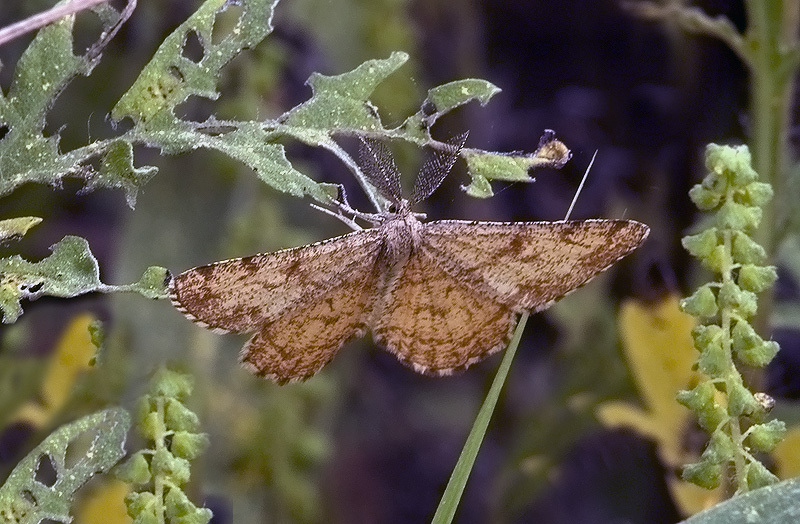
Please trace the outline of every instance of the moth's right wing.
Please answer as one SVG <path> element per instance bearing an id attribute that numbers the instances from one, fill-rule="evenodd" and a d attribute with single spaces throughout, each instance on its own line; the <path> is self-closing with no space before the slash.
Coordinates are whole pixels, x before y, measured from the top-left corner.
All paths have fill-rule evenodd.
<path id="1" fill-rule="evenodd" d="M 480 293 L 485 293 L 517 312 L 526 311 L 535 312 L 549 307 L 553 302 L 581 286 L 639 246 L 648 235 L 649 229 L 645 224 L 630 220 L 589 219 L 553 222 L 515 222 L 511 223 L 440 221 L 424 224 L 420 249 L 437 262 L 444 272 Z"/>
<path id="2" fill-rule="evenodd" d="M 311 307 L 318 301 L 323 300 L 330 290 L 336 289 L 349 282 L 361 282 L 364 288 L 376 285 L 376 261 L 382 245 L 379 229 L 365 229 L 310 245 L 242 258 L 223 261 L 190 269 L 174 277 L 169 286 L 170 297 L 175 307 L 189 318 L 218 332 L 251 333 L 289 313 Z"/>

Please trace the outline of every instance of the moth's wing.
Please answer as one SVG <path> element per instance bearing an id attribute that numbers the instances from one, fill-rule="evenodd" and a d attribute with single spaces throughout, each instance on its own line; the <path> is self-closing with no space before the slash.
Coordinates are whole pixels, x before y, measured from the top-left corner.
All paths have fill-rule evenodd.
<path id="1" fill-rule="evenodd" d="M 504 347 L 510 338 L 516 315 L 511 309 L 490 297 L 479 295 L 449 274 L 441 270 L 441 262 L 420 251 L 415 251 L 387 286 L 381 303 L 375 305 L 372 329 L 376 341 L 418 372 L 441 375 L 462 369 Z"/>
<path id="2" fill-rule="evenodd" d="M 425 224 L 421 239 L 420 249 L 431 257 L 454 279 L 477 291 L 488 294 L 515 311 L 539 311 L 548 307 L 555 301 L 579 287 L 639 246 L 648 235 L 649 227 L 636 221 L 599 219 L 553 222 L 503 223 L 450 221 L 433 222 Z"/>
<path id="3" fill-rule="evenodd" d="M 174 277 L 169 286 L 170 298 L 177 309 L 193 320 L 218 332 L 250 333 L 259 331 L 263 326 L 298 308 L 307 308 L 331 290 L 335 290 L 353 280 L 364 280 L 375 271 L 375 263 L 382 243 L 378 229 L 367 229 L 306 246 L 215 263 L 190 269 Z"/>
<path id="4" fill-rule="evenodd" d="M 336 286 L 323 291 L 308 303 L 298 305 L 262 327 L 258 333 L 247 342 L 240 355 L 240 360 L 247 369 L 256 374 L 282 383 L 309 378 L 331 360 L 346 341 L 354 337 L 362 336 L 366 329 L 375 292 L 377 274 L 365 262 L 361 270 L 349 273 L 350 278 L 342 281 Z"/>

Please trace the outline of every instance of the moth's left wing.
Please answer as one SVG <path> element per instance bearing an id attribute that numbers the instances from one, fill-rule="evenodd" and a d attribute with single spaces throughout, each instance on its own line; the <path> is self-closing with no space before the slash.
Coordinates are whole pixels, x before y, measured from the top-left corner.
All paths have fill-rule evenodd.
<path id="1" fill-rule="evenodd" d="M 594 219 L 573 221 L 512 223 L 445 221 L 426 223 L 423 231 L 420 248 L 435 260 L 445 272 L 477 291 L 492 295 L 501 303 L 516 311 L 539 311 L 585 283 L 639 246 L 649 234 L 649 227 L 637 221 Z"/>

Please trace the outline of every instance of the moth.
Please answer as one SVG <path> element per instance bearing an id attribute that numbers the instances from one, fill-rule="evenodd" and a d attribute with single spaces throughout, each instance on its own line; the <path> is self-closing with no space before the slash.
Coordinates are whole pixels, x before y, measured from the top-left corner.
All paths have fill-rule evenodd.
<path id="1" fill-rule="evenodd" d="M 410 208 L 430 195 L 440 184 L 457 159 L 467 135 L 461 135 L 431 156 L 421 169 L 410 200 L 402 199 L 399 172 L 387 147 L 381 142 L 364 139 L 361 149 L 361 171 L 391 205 L 383 214 L 364 215 L 374 226 L 309 245 L 218 262 L 189 269 L 171 279 L 168 292 L 175 307 L 192 320 L 216 332 L 253 334 L 240 353 L 240 361 L 253 373 L 283 383 L 310 378 L 332 359 L 347 341 L 371 331 L 374 341 L 419 373 L 444 376 L 465 368 L 506 346 L 521 311 L 538 312 L 579 287 L 639 246 L 648 235 L 649 227 L 637 221 L 603 219 L 542 222 L 422 221 Z"/>

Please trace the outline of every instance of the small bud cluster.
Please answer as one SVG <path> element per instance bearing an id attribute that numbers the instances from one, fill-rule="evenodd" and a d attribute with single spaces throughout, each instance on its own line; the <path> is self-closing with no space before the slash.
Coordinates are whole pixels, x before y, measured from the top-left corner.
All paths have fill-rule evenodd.
<path id="1" fill-rule="evenodd" d="M 679 392 L 677 400 L 697 414 L 700 426 L 712 435 L 698 462 L 684 467 L 683 478 L 708 489 L 719 486 L 723 474 L 733 465 L 735 491 L 740 492 L 774 483 L 777 479 L 752 453 L 771 451 L 785 433 L 785 423 L 776 420 L 764 422 L 768 410 L 762 393 L 752 393 L 744 384 L 741 375 L 735 366 L 735 360 L 756 367 L 763 367 L 772 360 L 779 348 L 776 342 L 762 340 L 750 323 L 757 310 L 757 294 L 771 286 L 777 278 L 775 267 L 764 265 L 767 253 L 750 235 L 758 228 L 762 215 L 762 208 L 773 196 L 771 185 L 758 181 L 758 176 L 751 166 L 751 156 L 746 146 L 732 147 L 710 144 L 706 151 L 706 166 L 710 174 L 690 191 L 690 199 L 703 211 L 714 212 L 713 224 L 702 232 L 683 238 L 683 246 L 707 268 L 719 275 L 719 280 L 705 284 L 680 304 L 683 310 L 699 319 L 701 323 L 693 330 L 694 343 L 700 354 L 696 367 L 706 376 L 692 390 Z"/>
<path id="2" fill-rule="evenodd" d="M 136 524 L 207 524 L 213 514 L 206 508 L 199 508 L 192 503 L 182 489 L 190 479 L 190 461 L 200 454 L 208 444 L 207 435 L 198 432 L 199 422 L 197 415 L 183 404 L 192 391 L 193 384 L 190 376 L 161 368 L 154 376 L 148 393 L 139 399 L 136 409 L 136 425 L 143 437 L 153 444 L 152 448 L 138 451 L 119 467 L 116 476 L 140 489 L 126 496 L 127 511 Z"/>

